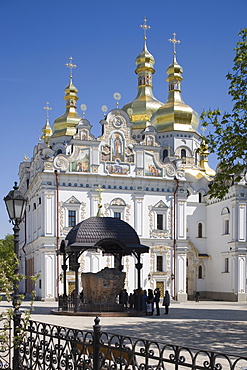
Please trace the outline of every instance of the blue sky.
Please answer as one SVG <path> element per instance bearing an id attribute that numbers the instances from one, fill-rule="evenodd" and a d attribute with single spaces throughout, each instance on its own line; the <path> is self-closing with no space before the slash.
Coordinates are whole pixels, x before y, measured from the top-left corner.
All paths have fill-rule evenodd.
<path id="1" fill-rule="evenodd" d="M 65 66 L 70 56 L 78 67 L 73 71 L 73 81 L 79 91 L 78 108 L 82 103 L 87 105 L 86 117 L 93 126 L 92 132 L 96 137 L 101 133 L 99 122 L 102 118 L 101 105 L 107 105 L 109 110 L 115 108 L 114 93 L 119 92 L 122 96 L 120 107 L 134 99 L 137 91 L 137 78 L 135 74 L 135 59 L 142 49 L 143 43 L 143 31 L 139 28 L 145 16 L 151 28 L 147 34 L 148 49 L 155 56 L 154 96 L 165 103 L 167 96 L 166 69 L 173 58 L 173 45 L 167 41 L 175 31 L 180 42 L 177 49 L 177 59 L 184 69 L 182 91 L 183 100 L 200 114 L 204 109 L 219 108 L 226 111 L 231 109 L 231 100 L 227 93 L 228 83 L 224 75 L 233 68 L 234 48 L 238 39 L 238 32 L 246 26 L 247 0 L 209 0 L 205 1 L 185 0 L 168 1 L 164 0 L 87 1 L 83 0 L 66 1 L 62 0 L 11 0 L 1 1 L 0 17 L 0 46 L 1 50 L 0 69 L 0 99 L 1 105 L 0 116 L 2 152 L 0 194 L 2 200 L 18 179 L 19 164 L 26 153 L 30 158 L 45 122 L 46 113 L 43 108 L 48 100 L 51 106 L 50 123 L 65 112 L 64 89 L 69 80 L 69 70 Z M 0 204 L 0 238 L 12 232 L 3 200 Z M 211 159 L 211 165 L 215 168 L 215 161 Z"/>

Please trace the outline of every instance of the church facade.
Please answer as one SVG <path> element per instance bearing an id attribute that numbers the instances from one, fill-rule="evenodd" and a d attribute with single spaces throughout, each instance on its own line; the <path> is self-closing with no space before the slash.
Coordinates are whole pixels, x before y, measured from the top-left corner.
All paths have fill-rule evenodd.
<path id="1" fill-rule="evenodd" d="M 208 165 L 207 153 L 199 154 L 198 149 L 202 138 L 198 130 L 199 116 L 181 97 L 182 69 L 176 58 L 176 39 L 174 34 L 174 52 L 172 62 L 167 68 L 168 96 L 166 103 L 159 102 L 153 95 L 152 77 L 154 73 L 154 58 L 147 48 L 145 35 L 143 49 L 136 59 L 136 68 L 138 91 L 136 98 L 122 107 L 109 111 L 101 121 L 102 135 L 96 138 L 92 135 L 89 121 L 79 116 L 76 109 L 78 91 L 73 82 L 71 73 L 69 83 L 65 90 L 66 109 L 64 114 L 55 120 L 51 129 L 48 115 L 41 142 L 35 146 L 32 158 L 21 163 L 19 173 L 20 189 L 28 199 L 25 219 L 21 226 L 21 240 L 20 245 L 21 271 L 28 276 L 39 274 L 36 290 L 39 298 L 44 300 L 55 299 L 63 292 L 62 260 L 58 252 L 61 241 L 75 224 L 93 216 L 117 217 L 130 224 L 136 231 L 142 244 L 149 246 L 150 250 L 142 257 L 141 284 L 143 289 L 160 287 L 162 296 L 166 289 L 180 302 L 194 297 L 196 291 L 208 298 L 238 301 L 247 299 L 247 285 L 246 280 L 247 260 L 246 209 L 247 193 L 244 181 L 233 186 L 223 201 L 209 199 L 207 195 L 209 183 L 213 180 L 214 172 Z M 97 272 L 105 267 L 114 267 L 116 262 L 113 256 L 103 255 L 101 250 L 89 251 L 81 255 L 79 272 Z M 126 274 L 125 287 L 130 294 L 137 286 L 137 280 L 134 256 L 125 256 L 122 261 Z M 68 260 L 67 291 L 72 292 L 75 282 L 72 261 Z M 27 279 L 21 286 L 21 291 L 30 293 L 31 286 Z M 72 60 L 68 67 L 73 68 Z"/>

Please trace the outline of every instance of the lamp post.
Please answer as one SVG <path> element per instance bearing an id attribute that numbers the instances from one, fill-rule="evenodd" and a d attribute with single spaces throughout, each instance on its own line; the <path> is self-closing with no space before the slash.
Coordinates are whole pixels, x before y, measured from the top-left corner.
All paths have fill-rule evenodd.
<path id="1" fill-rule="evenodd" d="M 14 273 L 15 274 L 14 289 L 14 293 L 12 303 L 14 310 L 14 315 L 13 319 L 14 323 L 14 338 L 18 337 L 20 325 L 21 313 L 19 310 L 19 229 L 20 231 L 19 225 L 23 219 L 27 200 L 22 194 L 19 190 L 18 186 L 16 181 L 13 188 L 4 199 L 9 217 L 9 218 L 14 226 L 13 228 L 14 234 L 14 252 L 16 256 L 17 261 Z M 15 370 L 19 369 L 19 346 L 16 342 L 14 346 L 13 363 L 13 369 Z"/>

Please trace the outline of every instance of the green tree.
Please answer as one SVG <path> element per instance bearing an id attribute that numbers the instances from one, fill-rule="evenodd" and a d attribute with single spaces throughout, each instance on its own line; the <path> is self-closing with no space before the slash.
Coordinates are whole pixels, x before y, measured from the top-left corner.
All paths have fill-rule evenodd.
<path id="1" fill-rule="evenodd" d="M 5 239 L 0 239 L 0 291 L 5 292 L 6 288 L 5 283 L 7 278 L 9 284 L 8 288 L 13 287 L 14 277 L 14 273 L 15 267 L 18 262 L 14 252 L 14 239 L 13 235 L 6 235 Z"/>
<path id="2" fill-rule="evenodd" d="M 238 33 L 240 38 L 235 48 L 235 52 L 234 65 L 232 69 L 232 73 L 229 73 L 225 76 L 230 83 L 228 93 L 232 98 L 233 104 L 232 111 L 222 114 L 219 109 L 215 110 L 204 111 L 201 116 L 203 127 L 210 126 L 214 131 L 205 136 L 200 149 L 201 153 L 209 152 L 210 153 L 216 153 L 219 162 L 216 175 L 209 191 L 210 197 L 216 197 L 222 199 L 226 194 L 233 183 L 240 181 L 246 169 L 247 155 L 247 64 L 247 27 Z"/>

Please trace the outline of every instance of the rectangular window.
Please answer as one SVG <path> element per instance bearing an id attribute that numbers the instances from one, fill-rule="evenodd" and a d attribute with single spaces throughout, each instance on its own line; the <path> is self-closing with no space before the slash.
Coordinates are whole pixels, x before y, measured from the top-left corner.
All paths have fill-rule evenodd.
<path id="1" fill-rule="evenodd" d="M 159 230 L 163 230 L 163 214 L 157 214 L 157 229 Z"/>
<path id="2" fill-rule="evenodd" d="M 229 220 L 225 220 L 225 234 L 229 234 Z"/>
<path id="3" fill-rule="evenodd" d="M 71 227 L 75 226 L 76 224 L 76 211 L 69 210 L 68 213 L 68 226 Z"/>
<path id="4" fill-rule="evenodd" d="M 75 267 L 74 267 L 76 260 L 76 258 L 74 254 L 73 254 L 69 256 L 69 271 L 75 271 Z"/>
<path id="5" fill-rule="evenodd" d="M 157 264 L 157 271 L 162 272 L 163 270 L 163 256 L 157 256 L 156 262 Z"/>
<path id="6" fill-rule="evenodd" d="M 121 213 L 119 212 L 114 212 L 114 218 L 121 219 Z"/>
<path id="7" fill-rule="evenodd" d="M 225 272 L 229 272 L 229 258 L 225 258 Z"/>

